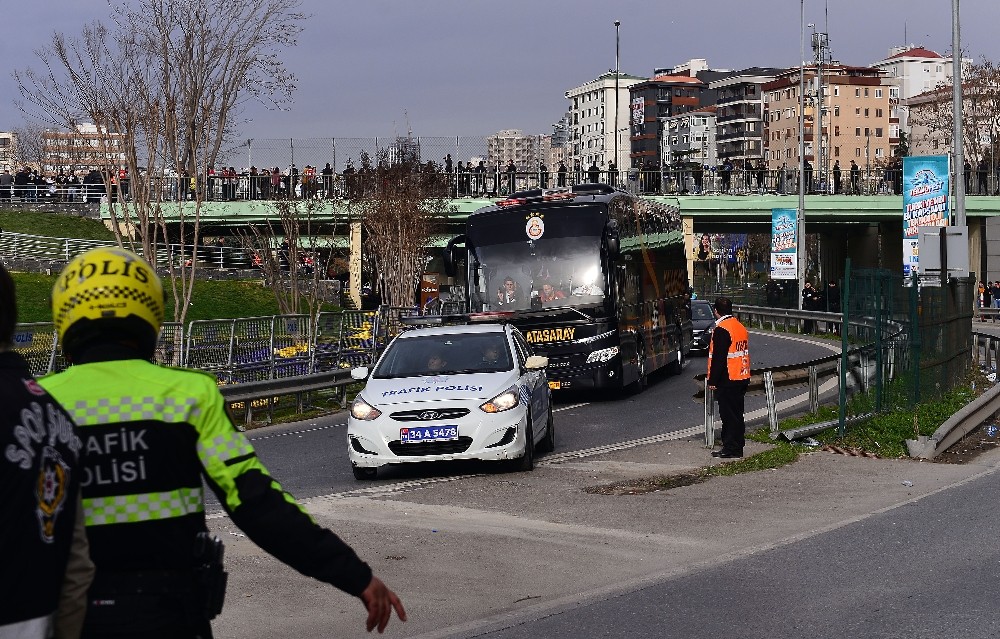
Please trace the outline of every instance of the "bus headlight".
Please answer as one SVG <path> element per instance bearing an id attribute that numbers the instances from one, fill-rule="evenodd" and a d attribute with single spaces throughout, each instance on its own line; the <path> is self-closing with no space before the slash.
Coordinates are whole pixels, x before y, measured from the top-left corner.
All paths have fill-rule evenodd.
<path id="1" fill-rule="evenodd" d="M 587 358 L 586 363 L 606 363 L 619 354 L 619 347 L 616 346 L 591 352 Z"/>

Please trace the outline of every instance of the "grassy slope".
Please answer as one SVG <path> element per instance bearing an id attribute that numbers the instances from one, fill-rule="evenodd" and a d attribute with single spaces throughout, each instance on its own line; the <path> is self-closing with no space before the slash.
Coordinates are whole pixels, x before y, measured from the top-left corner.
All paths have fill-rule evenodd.
<path id="1" fill-rule="evenodd" d="M 278 308 L 273 293 L 258 281 L 209 281 L 198 280 L 185 321 L 209 319 L 266 316 L 277 314 Z M 50 293 L 56 277 L 32 273 L 12 273 L 17 289 L 19 323 L 51 321 L 50 302 Z M 166 320 L 171 322 L 174 317 L 172 294 L 169 289 L 169 283 L 165 282 L 165 296 L 167 301 Z"/>
<path id="2" fill-rule="evenodd" d="M 0 228 L 7 232 L 22 233 L 50 237 L 114 241 L 114 234 L 98 220 L 81 218 L 73 215 L 16 211 L 0 211 Z"/>

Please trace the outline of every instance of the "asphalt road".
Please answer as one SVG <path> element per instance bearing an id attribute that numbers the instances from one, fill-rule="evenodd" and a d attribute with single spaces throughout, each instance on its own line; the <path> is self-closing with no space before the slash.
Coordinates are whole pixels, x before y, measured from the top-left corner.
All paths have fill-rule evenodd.
<path id="1" fill-rule="evenodd" d="M 652 376 L 650 386 L 640 395 L 555 394 L 556 412 L 557 452 L 584 450 L 682 430 L 704 421 L 704 402 L 694 399 L 699 387 L 692 377 L 705 371 L 705 356 L 695 356 L 689 360 L 682 375 L 673 376 L 661 371 Z M 360 487 L 351 471 L 346 452 L 346 412 L 339 413 L 309 421 L 254 430 L 249 437 L 259 456 L 284 489 L 299 498 L 338 493 Z M 754 369 L 802 362 L 828 355 L 834 342 L 820 343 L 799 338 L 752 332 L 751 343 Z M 391 469 L 380 472 L 376 485 L 430 476 L 453 476 L 484 471 L 482 464 L 435 464 Z M 747 412 L 764 407 L 763 395 L 747 397 Z M 218 506 L 210 502 L 208 511 L 218 510 Z"/>

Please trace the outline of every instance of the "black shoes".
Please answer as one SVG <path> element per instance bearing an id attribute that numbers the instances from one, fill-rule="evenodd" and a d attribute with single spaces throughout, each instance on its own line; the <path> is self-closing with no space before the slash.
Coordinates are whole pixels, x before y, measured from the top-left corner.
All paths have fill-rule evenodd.
<path id="1" fill-rule="evenodd" d="M 735 452 L 723 450 L 713 451 L 711 454 L 712 457 L 719 458 L 727 459 L 732 458 L 743 458 L 743 452 Z"/>

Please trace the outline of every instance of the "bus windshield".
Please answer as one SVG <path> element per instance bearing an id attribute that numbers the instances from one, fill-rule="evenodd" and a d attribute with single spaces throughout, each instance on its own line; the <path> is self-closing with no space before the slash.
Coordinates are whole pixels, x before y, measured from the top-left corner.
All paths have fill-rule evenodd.
<path id="1" fill-rule="evenodd" d="M 605 222 L 603 209 L 592 206 L 557 209 L 522 209 L 498 212 L 470 223 L 470 247 L 473 257 L 473 302 L 477 309 L 488 311 L 520 310 L 600 304 L 604 299 L 606 284 L 601 257 L 601 243 Z"/>

